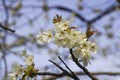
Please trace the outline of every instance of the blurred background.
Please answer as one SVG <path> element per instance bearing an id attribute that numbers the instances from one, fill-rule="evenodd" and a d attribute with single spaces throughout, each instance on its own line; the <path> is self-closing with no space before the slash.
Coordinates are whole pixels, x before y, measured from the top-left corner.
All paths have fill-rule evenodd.
<path id="1" fill-rule="evenodd" d="M 52 43 L 46 44 L 38 44 L 36 40 L 36 35 L 41 31 L 45 31 L 49 29 L 54 28 L 52 21 L 54 17 L 56 14 L 61 15 L 62 15 L 62 17 L 67 19 L 71 22 L 71 26 L 77 26 L 80 31 L 85 32 L 86 32 L 87 28 L 91 26 L 93 30 L 97 30 L 97 33 L 93 35 L 90 39 L 92 41 L 96 42 L 98 45 L 99 49 L 97 53 L 98 54 L 93 54 L 93 56 L 91 60 L 91 65 L 87 66 L 88 70 L 92 73 L 92 72 L 96 73 L 95 76 L 101 80 L 120 80 L 120 27 L 120 5 L 119 0 L 66 0 L 0 0 L 0 79 L 2 80 L 2 79 L 6 73 L 11 72 L 11 66 L 13 62 L 17 62 L 21 64 L 24 63 L 19 55 L 25 48 L 27 51 L 27 53 L 34 55 L 35 65 L 35 67 L 41 71 L 45 71 L 58 72 L 60 71 L 52 64 L 48 61 L 49 59 L 54 61 L 62 65 L 62 64 L 58 59 L 57 55 L 61 56 L 66 63 L 73 71 L 78 72 L 79 72 L 83 71 L 79 69 L 69 58 L 69 49 L 59 48 L 57 46 Z M 90 78 L 85 75 L 79 75 L 80 79 L 83 80 L 91 80 Z M 15 30 L 15 32 L 13 32 L 3 28 L 2 26 L 4 26 L 10 29 Z M 57 79 L 60 80 L 72 80 L 67 77 L 63 77 L 62 79 Z M 43 80 L 44 76 L 39 78 L 41 79 L 39 80 Z"/>

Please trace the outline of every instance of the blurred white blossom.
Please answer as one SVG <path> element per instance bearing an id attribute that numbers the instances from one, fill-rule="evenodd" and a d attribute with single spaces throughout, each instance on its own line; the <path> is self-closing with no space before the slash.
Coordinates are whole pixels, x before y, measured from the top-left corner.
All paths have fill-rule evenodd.
<path id="1" fill-rule="evenodd" d="M 17 74 L 15 73 L 10 73 L 8 74 L 9 80 L 17 80 Z"/>
<path id="2" fill-rule="evenodd" d="M 58 31 L 63 31 L 68 29 L 70 25 L 69 21 L 63 19 L 62 21 L 61 19 L 61 21 L 54 24 L 55 25 L 55 29 L 58 33 Z"/>
<path id="3" fill-rule="evenodd" d="M 28 65 L 30 65 L 34 63 L 34 59 L 33 55 L 29 55 L 25 56 L 25 63 Z"/>
<path id="4" fill-rule="evenodd" d="M 50 30 L 46 32 L 39 32 L 39 36 L 38 34 L 37 37 L 38 42 L 42 44 L 42 43 L 49 42 L 52 40 L 52 31 Z"/>
<path id="5" fill-rule="evenodd" d="M 24 65 L 19 64 L 15 62 L 15 63 L 12 64 L 12 71 L 14 71 L 8 74 L 10 80 L 21 80 L 19 79 L 26 80 L 28 78 L 29 78 L 33 79 L 32 78 L 37 76 L 33 74 L 39 73 L 38 72 L 38 71 L 39 70 L 35 69 L 34 64 L 34 56 L 33 55 L 29 55 L 26 50 L 23 50 L 21 54 L 20 52 L 20 55 L 23 59 L 25 63 Z"/>
<path id="6" fill-rule="evenodd" d="M 12 71 L 20 75 L 21 73 L 22 75 L 22 65 L 19 64 L 15 62 L 15 63 L 12 64 Z"/>
<path id="7" fill-rule="evenodd" d="M 30 65 L 34 63 L 34 56 L 32 55 L 27 54 L 26 48 L 25 50 L 23 50 L 20 54 L 21 58 L 22 56 L 26 65 Z"/>

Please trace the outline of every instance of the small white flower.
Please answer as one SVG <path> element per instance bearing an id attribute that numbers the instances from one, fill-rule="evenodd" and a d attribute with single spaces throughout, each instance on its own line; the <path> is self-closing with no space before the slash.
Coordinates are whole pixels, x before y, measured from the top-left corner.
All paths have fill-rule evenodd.
<path id="1" fill-rule="evenodd" d="M 20 75 L 22 74 L 22 66 L 15 62 L 12 64 L 12 71 Z"/>
<path id="2" fill-rule="evenodd" d="M 74 47 L 75 42 L 74 38 L 73 40 L 71 36 L 70 35 L 70 31 L 72 31 L 68 29 L 64 31 L 61 31 L 60 33 L 60 31 L 56 33 L 55 32 L 54 39 L 54 43 L 58 45 L 60 47 L 69 48 L 69 49 Z"/>
<path id="3" fill-rule="evenodd" d="M 89 65 L 87 64 L 91 62 L 88 61 L 91 59 L 91 55 L 89 51 L 87 52 L 86 50 L 83 57 L 82 55 L 82 61 L 84 66 L 85 66 Z"/>
<path id="4" fill-rule="evenodd" d="M 96 43 L 91 43 L 90 47 L 90 51 L 91 51 L 95 53 L 96 53 L 98 48 Z"/>
<path id="5" fill-rule="evenodd" d="M 25 56 L 25 63 L 28 65 L 30 65 L 34 63 L 34 59 L 33 55 L 29 55 Z"/>
<path id="6" fill-rule="evenodd" d="M 63 19 L 61 22 L 55 23 L 55 27 L 56 31 L 61 31 L 62 30 L 63 31 L 69 28 L 70 24 L 69 21 Z"/>
<path id="7" fill-rule="evenodd" d="M 17 80 L 17 74 L 15 73 L 9 73 L 8 75 L 10 79 L 11 80 Z"/>
<path id="8" fill-rule="evenodd" d="M 22 51 L 19 55 L 22 57 L 27 55 L 26 49 Z"/>
<path id="9" fill-rule="evenodd" d="M 51 30 L 50 30 L 46 32 L 42 32 L 42 34 L 40 31 L 36 37 L 38 42 L 42 44 L 42 43 L 49 42 L 53 39 L 52 38 L 53 35 Z"/>
<path id="10" fill-rule="evenodd" d="M 25 50 L 23 51 L 22 51 L 21 55 L 23 58 L 26 64 L 26 65 L 30 65 L 34 63 L 34 59 L 33 55 L 31 55 L 27 54 L 27 51 Z M 15 66 L 19 66 L 16 64 L 12 65 Z"/>
<path id="11" fill-rule="evenodd" d="M 91 57 L 90 51 L 86 49 L 76 48 L 73 52 L 76 58 L 77 58 L 81 61 L 82 61 L 84 66 L 87 66 Z"/>

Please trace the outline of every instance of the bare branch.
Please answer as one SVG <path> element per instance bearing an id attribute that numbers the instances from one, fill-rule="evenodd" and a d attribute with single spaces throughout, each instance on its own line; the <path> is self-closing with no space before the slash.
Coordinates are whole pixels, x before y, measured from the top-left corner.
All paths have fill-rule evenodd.
<path id="1" fill-rule="evenodd" d="M 73 76 L 75 80 L 79 80 L 79 79 L 75 74 L 67 65 L 62 59 L 59 55 L 58 57 L 63 63 L 66 67 L 71 73 Z"/>
<path id="2" fill-rule="evenodd" d="M 107 9 L 99 15 L 93 19 L 87 22 L 89 23 L 93 23 L 97 21 L 106 15 L 107 15 L 116 10 L 116 8 L 120 7 L 120 5 L 117 5 L 115 4 L 113 5 Z"/>
<path id="3" fill-rule="evenodd" d="M 4 26 L 0 23 L 0 27 L 4 29 L 5 30 L 6 30 L 10 31 L 14 33 L 16 31 Z"/>
<path id="4" fill-rule="evenodd" d="M 57 6 L 49 7 L 49 9 L 57 9 L 65 11 L 72 13 L 74 13 L 76 17 L 83 21 L 84 22 L 89 23 L 89 24 L 93 23 L 97 21 L 106 15 L 107 15 L 116 10 L 116 8 L 120 7 L 120 5 L 113 4 L 112 6 L 102 12 L 101 14 L 94 18 L 90 20 L 85 19 L 80 13 L 78 13 L 75 11 L 71 9 L 61 6 Z"/>
<path id="5" fill-rule="evenodd" d="M 51 60 L 48 60 L 55 65 L 57 67 L 66 74 L 68 74 L 68 76 L 72 77 L 71 76 L 73 75 L 69 74 L 70 73 L 68 71 L 64 69 L 56 63 Z"/>
<path id="6" fill-rule="evenodd" d="M 89 72 L 93 75 L 106 75 L 115 76 L 120 75 L 120 72 Z M 75 72 L 76 75 L 87 75 L 85 73 L 81 72 Z"/>
<path id="7" fill-rule="evenodd" d="M 106 75 L 115 76 L 120 75 L 120 72 L 90 72 L 92 76 L 93 75 Z M 82 75 L 86 75 L 86 73 L 82 72 L 75 72 L 75 74 L 81 76 Z M 54 80 L 58 78 L 55 76 L 51 77 L 50 77 L 44 80 Z M 63 77 L 64 77 L 64 76 L 63 75 Z"/>
<path id="8" fill-rule="evenodd" d="M 51 60 L 48 60 L 61 70 L 63 71 L 65 77 L 66 76 L 73 78 L 74 80 L 78 80 L 80 79 L 74 76 L 74 75 L 70 73 L 66 70 L 64 69 L 56 63 Z"/>
<path id="9" fill-rule="evenodd" d="M 65 75 L 63 73 L 59 73 L 58 75 L 58 73 L 46 72 L 40 72 L 36 74 L 39 75 L 46 75 L 55 76 L 59 77 Z"/>
<path id="10" fill-rule="evenodd" d="M 84 22 L 89 22 L 83 17 L 82 16 L 82 15 L 71 9 L 61 6 L 52 6 L 54 7 L 49 7 L 49 9 L 57 9 L 65 11 L 72 13 L 74 13 L 76 17 L 77 17 Z"/>

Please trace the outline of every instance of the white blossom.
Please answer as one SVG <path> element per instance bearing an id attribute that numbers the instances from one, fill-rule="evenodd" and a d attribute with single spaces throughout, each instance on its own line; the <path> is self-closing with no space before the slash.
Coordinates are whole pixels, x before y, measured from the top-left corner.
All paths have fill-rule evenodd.
<path id="1" fill-rule="evenodd" d="M 69 28 L 70 24 L 69 21 L 63 19 L 61 22 L 58 22 L 54 24 L 55 26 L 55 30 L 57 31 L 61 31 L 62 30 L 63 31 Z"/>
<path id="2" fill-rule="evenodd" d="M 34 63 L 34 59 L 33 55 L 29 55 L 25 56 L 25 61 L 26 65 L 30 65 Z"/>
<path id="3" fill-rule="evenodd" d="M 51 30 L 50 30 L 46 32 L 39 32 L 37 36 L 36 37 L 38 42 L 42 44 L 42 43 L 49 42 L 52 40 L 52 35 L 53 35 Z"/>
<path id="4" fill-rule="evenodd" d="M 17 80 L 17 74 L 15 73 L 9 73 L 8 76 L 10 80 Z"/>
<path id="5" fill-rule="evenodd" d="M 22 71 L 22 69 L 21 65 L 17 64 L 19 63 L 14 62 L 12 65 L 12 71 L 20 75 L 21 75 Z"/>
<path id="6" fill-rule="evenodd" d="M 22 51 L 19 55 L 22 57 L 27 55 L 26 49 Z"/>
<path id="7" fill-rule="evenodd" d="M 37 36 L 38 43 L 39 42 L 43 43 L 48 42 L 50 42 L 51 38 L 52 38 L 52 39 L 54 43 L 55 44 L 59 46 L 57 47 L 61 47 L 71 49 L 71 48 L 73 49 L 73 53 L 77 59 L 78 58 L 81 62 L 82 61 L 84 66 L 87 66 L 89 62 L 89 61 L 91 58 L 91 53 L 95 53 L 97 51 L 97 47 L 96 43 L 94 43 L 90 41 L 88 41 L 86 33 L 83 33 L 77 30 L 75 26 L 75 28 L 70 27 L 70 22 L 64 19 L 62 19 L 60 18 L 62 17 L 57 15 L 57 18 L 54 19 L 55 32 L 54 33 L 50 32 L 45 32 L 41 33 L 41 31 Z M 49 36 L 47 35 L 52 35 L 52 37 L 47 37 Z"/>
<path id="8" fill-rule="evenodd" d="M 90 47 L 90 51 L 91 51 L 95 53 L 96 53 L 98 48 L 96 43 L 91 43 Z"/>

